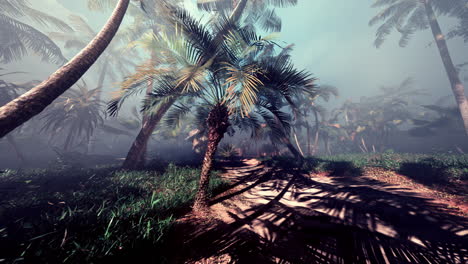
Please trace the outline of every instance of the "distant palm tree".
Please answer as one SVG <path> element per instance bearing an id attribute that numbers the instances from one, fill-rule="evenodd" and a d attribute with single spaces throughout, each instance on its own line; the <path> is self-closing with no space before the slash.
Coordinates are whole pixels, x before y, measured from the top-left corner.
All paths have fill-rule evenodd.
<path id="1" fill-rule="evenodd" d="M 451 88 L 459 109 L 464 125 L 466 134 L 468 135 L 468 101 L 465 93 L 463 84 L 460 79 L 456 68 L 453 62 L 446 42 L 446 38 L 442 32 L 436 14 L 447 14 L 452 15 L 459 14 L 459 10 L 466 9 L 466 0 L 377 0 L 372 6 L 385 8 L 377 15 L 371 19 L 369 23 L 371 26 L 379 22 L 383 22 L 378 29 L 375 44 L 378 48 L 384 41 L 386 36 L 391 33 L 394 28 L 402 34 L 400 45 L 405 46 L 413 33 L 418 30 L 424 30 L 430 27 L 444 65 L 449 80 L 451 84 Z"/>
<path id="2" fill-rule="evenodd" d="M 247 1 L 237 0 L 197 0 L 197 4 L 200 9 L 208 11 L 216 11 L 218 14 L 223 15 L 229 14 L 237 9 L 235 8 L 246 10 L 241 12 L 236 12 L 234 20 L 238 20 L 244 25 L 250 27 L 253 31 L 257 25 L 259 26 L 264 30 L 268 32 L 281 32 L 282 24 L 281 18 L 277 14 L 275 8 L 279 8 L 293 6 L 297 4 L 298 0 L 278 0 L 274 1 L 266 0 L 251 0 Z"/>
<path id="3" fill-rule="evenodd" d="M 295 125 L 299 128 L 304 127 L 306 128 L 307 150 L 307 155 L 314 155 L 317 151 L 319 138 L 320 128 L 321 123 L 320 116 L 323 121 L 326 111 L 325 109 L 320 103 L 320 101 L 328 102 L 331 96 L 338 96 L 338 90 L 336 87 L 328 85 L 322 85 L 317 87 L 314 95 L 302 95 L 296 99 L 296 104 L 298 108 Z M 311 142 L 312 134 L 312 130 L 308 118 L 311 113 L 314 117 L 315 124 L 314 129 L 314 143 L 313 146 Z"/>
<path id="4" fill-rule="evenodd" d="M 94 63 L 105 50 L 118 30 L 127 10 L 130 0 L 120 0 L 108 21 L 97 35 L 85 48 L 66 64 L 59 69 L 39 85 L 0 108 L 0 138 L 4 136 L 34 116 L 40 113 L 57 98 L 77 82 L 81 77 Z"/>
<path id="5" fill-rule="evenodd" d="M 45 61 L 49 61 L 62 64 L 67 61 L 62 54 L 60 49 L 51 39 L 34 27 L 26 23 L 26 21 L 34 22 L 41 26 L 49 27 L 53 26 L 66 31 L 73 31 L 66 23 L 61 20 L 40 11 L 32 8 L 27 0 L 2 0 L 0 3 L 0 37 L 0 63 L 8 63 L 12 61 L 21 59 L 30 50 L 41 57 Z"/>
<path id="6" fill-rule="evenodd" d="M 1 106 L 7 103 L 18 96 L 22 93 L 28 90 L 33 87 L 36 83 L 36 81 L 32 81 L 27 83 L 20 84 L 8 82 L 2 79 L 0 79 L 0 106 Z M 5 137 L 7 141 L 12 148 L 16 154 L 18 159 L 23 163 L 26 161 L 25 156 L 18 145 L 16 141 L 17 141 L 14 134 L 10 134 Z M 2 78 L 7 75 L 25 73 L 23 72 L 7 72 L 5 73 L 0 73 L 0 78 Z M 18 134 L 22 131 L 17 131 L 19 132 L 15 134 Z M 1 67 L 0 71 L 2 71 Z"/>
<path id="7" fill-rule="evenodd" d="M 95 128 L 103 123 L 103 113 L 102 108 L 103 104 L 98 98 L 98 94 L 99 88 L 89 90 L 85 85 L 77 84 L 78 89 L 72 89 L 60 97 L 45 111 L 42 117 L 44 124 L 41 131 L 48 131 L 51 140 L 55 141 L 58 135 L 65 133 L 66 137 L 62 147 L 64 152 L 70 151 L 75 145 L 75 143 L 82 143 L 79 145 L 87 145 L 85 143 L 89 142 Z"/>

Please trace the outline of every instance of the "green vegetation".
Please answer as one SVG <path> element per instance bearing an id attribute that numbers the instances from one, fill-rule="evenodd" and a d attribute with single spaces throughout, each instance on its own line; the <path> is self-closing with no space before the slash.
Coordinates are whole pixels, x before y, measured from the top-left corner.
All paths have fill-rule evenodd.
<path id="1" fill-rule="evenodd" d="M 170 164 L 164 172 L 144 171 L 118 171 L 113 168 L 83 169 L 57 169 L 21 171 L 7 170 L 0 174 L 0 185 L 2 189 L 0 200 L 0 249 L 8 253 L 7 260 L 25 260 L 31 263 L 72 262 L 91 262 L 108 260 L 112 256 L 127 256 L 135 255 L 137 250 L 149 247 L 153 250 L 144 253 L 161 258 L 161 248 L 166 237 L 168 229 L 177 216 L 187 211 L 196 192 L 199 169 L 180 167 Z M 223 180 L 213 174 L 210 184 L 210 193 L 224 185 Z"/>
<path id="2" fill-rule="evenodd" d="M 380 168 L 393 171 L 408 177 L 418 182 L 429 185 L 445 184 L 468 180 L 468 155 L 456 155 L 438 154 L 434 155 L 424 154 L 401 154 L 388 151 L 383 153 L 361 154 L 343 154 L 328 156 L 309 157 L 306 162 L 302 165 L 303 169 L 317 173 L 327 172 L 331 175 L 340 176 L 345 176 L 362 175 L 367 168 Z M 273 158 L 267 158 L 263 160 L 271 165 L 275 165 L 285 167 L 292 167 L 296 165 L 294 159 L 287 157 L 277 157 Z"/>

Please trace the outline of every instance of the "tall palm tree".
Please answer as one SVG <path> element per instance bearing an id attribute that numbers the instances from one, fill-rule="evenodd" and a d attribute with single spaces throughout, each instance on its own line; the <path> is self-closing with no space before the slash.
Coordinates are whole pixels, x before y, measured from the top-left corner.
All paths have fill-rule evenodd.
<path id="1" fill-rule="evenodd" d="M 174 42 L 169 45 L 180 64 L 172 74 L 160 75 L 153 79 L 154 88 L 150 96 L 144 101 L 144 110 L 149 113 L 157 113 L 168 100 L 174 100 L 166 115 L 170 123 L 177 124 L 181 117 L 191 113 L 195 113 L 199 133 L 207 133 L 207 143 L 200 178 L 199 188 L 195 200 L 194 211 L 204 211 L 207 207 L 207 189 L 215 155 L 218 145 L 230 127 L 234 126 L 251 128 L 254 135 L 258 133 L 261 122 L 274 129 L 277 141 L 288 142 L 289 122 L 287 114 L 280 110 L 284 104 L 292 106 L 292 98 L 298 93 L 314 93 L 313 79 L 308 73 L 296 70 L 287 56 L 273 56 L 270 50 L 266 56 L 264 51 L 269 49 L 274 45 L 266 38 L 260 38 L 253 32 L 228 21 L 213 26 L 214 30 L 210 30 L 191 17 L 184 11 L 175 11 L 175 17 L 184 35 L 174 37 Z M 226 34 L 222 42 L 217 42 L 217 30 L 224 26 Z M 208 61 L 201 67 L 196 66 L 200 60 Z"/>
<path id="2" fill-rule="evenodd" d="M 61 64 L 67 62 L 62 54 L 60 48 L 48 37 L 40 31 L 27 23 L 34 22 L 41 26 L 51 27 L 55 27 L 65 31 L 73 30 L 63 21 L 40 11 L 32 8 L 27 0 L 2 0 L 0 3 L 0 36 L 0 62 L 4 63 L 8 63 L 12 61 L 21 59 L 30 50 L 42 57 L 43 60 Z"/>
<path id="3" fill-rule="evenodd" d="M 157 112 L 152 115 L 151 118 L 144 118 L 143 121 L 142 127 L 131 147 L 123 164 L 123 168 L 128 169 L 132 169 L 140 167 L 144 164 L 147 145 L 152 132 L 160 121 L 166 112 L 175 101 L 175 99 L 165 101 L 167 102 L 159 108 Z M 216 9 L 223 15 L 219 18 L 222 19 L 229 15 L 231 21 L 235 23 L 239 21 L 242 16 L 245 12 L 249 1 L 245 0 L 241 0 L 237 1 L 232 1 L 229 5 L 233 8 L 228 10 L 222 9 Z M 222 27 L 215 37 L 215 42 L 220 42 L 226 33 Z M 201 67 L 208 62 L 212 58 L 205 58 L 197 63 L 197 67 Z M 211 7 L 203 6 L 199 5 L 201 9 L 213 10 Z M 279 1 L 282 2 L 290 2 L 295 4 L 294 0 L 289 1 Z M 280 6 L 287 6 L 284 4 Z"/>
<path id="4" fill-rule="evenodd" d="M 161 105 L 158 110 L 149 117 L 145 116 L 143 119 L 142 127 L 130 148 L 122 167 L 125 169 L 133 169 L 144 166 L 147 149 L 148 142 L 155 128 L 164 115 L 175 101 L 175 97 L 174 99 L 167 100 L 165 104 Z M 237 21 L 243 12 L 247 2 L 247 0 L 241 0 L 231 14 L 232 21 Z M 220 30 L 216 37 L 217 42 L 220 42 L 226 32 Z M 150 94 L 152 81 L 150 80 L 147 87 L 146 95 Z M 160 63 L 154 61 L 154 52 L 151 52 L 152 61 L 155 66 Z M 197 63 L 198 67 L 202 67 L 207 61 L 201 61 Z M 172 6 L 168 13 L 171 13 L 174 6 Z M 154 29 L 152 33 L 157 34 Z M 171 21 L 169 17 L 167 21 Z M 205 59 L 209 61 L 209 58 Z"/>
<path id="5" fill-rule="evenodd" d="M 110 18 L 98 34 L 85 48 L 66 64 L 59 69 L 39 85 L 0 108 L 0 138 L 4 136 L 22 124 L 41 112 L 57 98 L 78 81 L 81 77 L 94 63 L 105 50 L 118 30 L 127 10 L 130 0 L 120 0 Z"/>
<path id="6" fill-rule="evenodd" d="M 468 103 L 463 84 L 460 79 L 459 75 L 453 62 L 447 45 L 446 38 L 442 32 L 436 14 L 448 14 L 453 15 L 466 8 L 466 1 L 461 0 L 377 0 L 372 6 L 385 8 L 377 15 L 371 19 L 369 23 L 371 26 L 379 22 L 383 22 L 378 29 L 375 44 L 378 48 L 384 41 L 386 36 L 391 33 L 391 30 L 395 29 L 401 33 L 400 45 L 405 46 L 413 33 L 418 30 L 424 30 L 430 27 L 444 65 L 448 78 L 450 82 L 452 91 L 459 109 L 464 125 L 467 136 L 468 134 Z"/>

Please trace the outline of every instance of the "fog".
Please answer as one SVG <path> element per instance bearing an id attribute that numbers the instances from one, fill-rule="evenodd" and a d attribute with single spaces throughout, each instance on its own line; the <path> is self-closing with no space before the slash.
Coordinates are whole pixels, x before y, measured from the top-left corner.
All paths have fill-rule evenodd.
<path id="1" fill-rule="evenodd" d="M 333 143 L 328 143 L 320 137 L 317 144 L 316 154 L 335 154 L 347 152 L 382 152 L 389 151 L 419 153 L 462 153 L 468 151 L 468 142 L 463 130 L 463 123 L 456 111 L 452 116 L 454 123 L 428 128 L 423 136 L 413 136 L 408 132 L 420 123 L 409 121 L 413 119 L 431 121 L 441 117 L 447 119 L 442 113 L 421 105 L 433 105 L 456 108 L 448 77 L 430 29 L 415 32 L 406 47 L 399 47 L 400 32 L 393 30 L 381 47 L 376 48 L 374 44 L 376 30 L 380 24 L 370 27 L 368 21 L 382 9 L 370 7 L 374 1 L 300 0 L 296 6 L 275 9 L 282 22 L 281 32 L 274 40 L 281 46 L 295 44 L 290 57 L 295 67 L 309 72 L 316 78 L 315 85 L 336 87 L 339 95 L 331 97 L 328 102 L 318 101 L 327 113 L 322 121 L 330 127 L 341 123 L 340 128 L 345 126 L 342 115 L 335 120 L 329 118 L 346 102 L 359 103 L 362 97 L 370 98 L 381 95 L 381 87 L 397 87 L 409 77 L 413 82 L 405 89 L 424 90 L 424 94 L 409 96 L 403 95 L 407 106 L 404 111 L 412 114 L 406 121 L 400 116 L 394 120 L 406 123 L 392 129 L 385 145 L 378 146 L 377 132 L 369 132 L 363 139 L 364 144 L 354 142 L 355 146 L 344 148 L 343 137 L 354 138 L 349 130 L 344 132 L 323 130 Z M 102 123 L 125 129 L 115 121 L 119 118 L 132 120 L 134 128 L 126 130 L 126 135 L 111 134 L 98 128 L 93 130 L 92 144 L 77 138 L 74 146 L 64 150 L 63 144 L 66 139 L 68 128 L 55 128 L 56 133 L 43 129 L 45 116 L 50 107 L 24 125 L 23 131 L 19 129 L 12 133 L 16 147 L 5 139 L 0 140 L 0 168 L 21 167 L 46 167 L 57 161 L 57 152 L 78 153 L 88 156 L 88 160 L 119 163 L 124 159 L 141 126 L 142 113 L 132 114 L 132 109 L 140 109 L 144 96 L 140 94 L 127 99 L 117 118 L 102 114 Z M 172 131 L 162 125 L 157 126 L 153 137 L 148 146 L 149 158 L 164 158 L 176 160 L 180 158 L 199 158 L 201 154 L 193 149 L 194 142 L 187 133 L 197 128 L 187 119 L 177 131 Z M 103 11 L 89 11 L 85 1 L 63 0 L 31 1 L 31 6 L 66 22 L 71 15 L 78 15 L 84 18 L 94 31 L 99 31 L 110 15 L 111 9 Z M 12 83 L 24 83 L 34 80 L 42 81 L 59 68 L 59 65 L 42 61 L 35 53 L 29 50 L 27 55 L 7 63 L 0 64 L 3 73 L 20 71 L 25 73 L 0 76 L 2 80 Z M 456 66 L 468 61 L 467 45 L 462 38 L 455 37 L 448 40 L 449 51 Z M 107 104 L 112 98 L 112 93 L 118 91 L 125 76 L 119 74 L 116 80 L 106 79 L 103 85 L 102 101 Z M 310 137 L 304 127 L 295 129 L 290 138 L 305 151 L 310 147 Z M 207 22 L 211 13 L 198 9 L 195 0 L 185 0 L 183 6 L 195 17 Z M 101 70 L 96 64 L 82 77 L 89 89 L 96 88 Z M 232 144 L 242 150 L 241 143 L 249 140 L 249 132 L 238 132 L 232 137 L 227 135 L 220 145 Z M 459 24 L 458 18 L 441 15 L 437 17 L 443 32 L 448 32 Z M 242 151 L 246 155 L 257 155 L 268 152 L 257 149 L 264 145 L 272 145 L 269 139 L 253 139 L 250 144 L 257 147 Z M 77 50 L 66 48 L 63 42 L 56 41 L 66 59 L 76 56 Z M 32 26 L 46 34 L 59 30 L 26 20 Z M 138 65 L 149 58 L 149 53 L 140 51 L 141 60 L 133 60 Z M 131 25 L 134 20 L 127 15 L 120 29 Z M 461 69 L 460 76 L 466 87 L 468 75 Z M 315 123 L 313 115 L 305 116 L 312 129 Z M 25 160 L 20 160 L 15 151 L 22 152 Z M 269 35 L 264 31 L 259 29 L 259 35 Z M 134 73 L 134 67 L 129 67 L 129 73 Z M 286 148 L 279 143 L 278 150 Z M 327 149 L 326 144 L 331 144 L 331 150 Z"/>

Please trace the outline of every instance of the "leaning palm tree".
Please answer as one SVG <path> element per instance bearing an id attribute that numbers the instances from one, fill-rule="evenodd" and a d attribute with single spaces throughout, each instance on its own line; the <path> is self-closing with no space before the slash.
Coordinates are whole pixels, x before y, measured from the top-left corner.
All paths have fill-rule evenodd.
<path id="1" fill-rule="evenodd" d="M 85 48 L 66 64 L 59 69 L 39 85 L 0 108 L 0 138 L 4 136 L 42 111 L 56 99 L 78 81 L 81 77 L 94 63 L 105 50 L 118 30 L 127 10 L 130 0 L 120 0 L 110 18 L 98 34 Z"/>
<path id="2" fill-rule="evenodd" d="M 274 56 L 271 51 L 265 56 L 265 51 L 271 49 L 271 40 L 258 37 L 255 33 L 227 20 L 215 26 L 213 32 L 188 15 L 185 11 L 177 11 L 174 18 L 184 27 L 181 31 L 184 35 L 175 37 L 175 41 L 171 45 L 177 60 L 181 62 L 172 73 L 153 77 L 154 90 L 144 103 L 145 112 L 157 115 L 167 101 L 173 100 L 166 117 L 174 123 L 185 114 L 194 112 L 198 121 L 198 132 L 207 134 L 207 146 L 201 173 L 199 186 L 194 207 L 194 211 L 204 211 L 207 207 L 207 189 L 214 158 L 218 145 L 229 128 L 235 126 L 244 127 L 248 124 L 258 124 L 260 120 L 267 125 L 274 128 L 277 141 L 286 143 L 295 155 L 299 155 L 288 139 L 289 128 L 287 114 L 280 110 L 285 105 L 293 106 L 292 99 L 296 94 L 301 92 L 314 93 L 313 79 L 308 73 L 296 70 L 287 56 Z M 221 43 L 215 37 L 218 27 L 224 27 L 226 34 Z M 252 125 L 254 133 L 258 132 L 259 125 Z M 202 60 L 207 62 L 200 67 L 196 64 Z M 191 99 L 196 101 L 185 102 Z M 193 106 L 197 110 L 191 110 Z"/>
<path id="3" fill-rule="evenodd" d="M 466 10 L 466 1 L 461 0 L 377 0 L 372 6 L 385 8 L 377 15 L 370 20 L 369 24 L 372 25 L 382 22 L 381 26 L 377 30 L 375 45 L 378 47 L 383 43 L 387 35 L 391 33 L 394 28 L 402 34 L 400 45 L 405 46 L 413 33 L 418 30 L 424 30 L 430 27 L 444 65 L 448 78 L 450 82 L 452 91 L 459 109 L 464 125 L 466 134 L 468 135 L 468 101 L 465 93 L 463 84 L 455 67 L 448 49 L 446 38 L 442 32 L 436 14 L 449 15 L 459 14 L 459 10 Z"/>
<path id="4" fill-rule="evenodd" d="M 48 37 L 38 29 L 28 24 L 28 22 L 33 22 L 40 26 L 55 27 L 65 31 L 73 30 L 63 21 L 33 8 L 27 0 L 2 0 L 0 3 L 0 36 L 0 62 L 7 63 L 20 59 L 30 51 L 42 57 L 42 60 L 62 64 L 66 62 L 59 47 Z"/>

